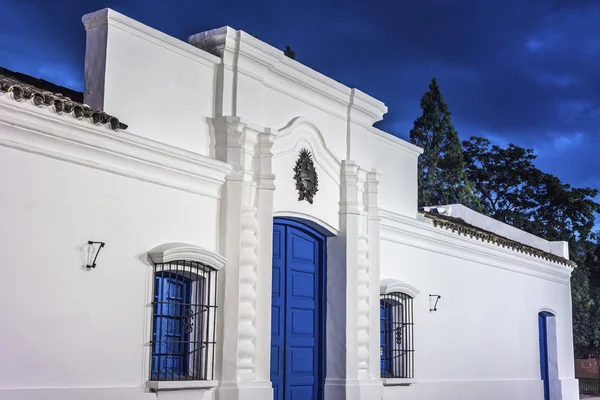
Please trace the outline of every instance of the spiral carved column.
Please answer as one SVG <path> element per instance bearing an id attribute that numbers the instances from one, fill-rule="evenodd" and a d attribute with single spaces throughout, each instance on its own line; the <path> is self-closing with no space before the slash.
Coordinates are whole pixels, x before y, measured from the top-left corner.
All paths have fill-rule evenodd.
<path id="1" fill-rule="evenodd" d="M 368 248 L 369 250 L 368 237 L 365 235 L 359 235 L 357 246 L 358 255 L 357 294 L 358 299 L 357 310 L 357 320 L 358 368 L 359 375 L 369 375 L 369 350 L 370 338 L 369 333 L 370 329 L 369 318 L 369 269 Z"/>
<path id="2" fill-rule="evenodd" d="M 257 278 L 256 269 L 258 261 L 257 253 L 256 253 L 258 242 L 256 235 L 258 228 L 258 222 L 256 218 L 256 208 L 248 206 L 242 210 L 241 230 L 241 246 L 239 280 L 240 285 L 239 290 L 239 325 L 238 330 L 239 334 L 238 370 L 239 374 L 244 376 L 253 377 L 255 370 L 255 358 L 256 354 L 255 347 L 256 325 L 255 326 L 256 314 L 256 297 L 257 299 L 256 286 Z"/>

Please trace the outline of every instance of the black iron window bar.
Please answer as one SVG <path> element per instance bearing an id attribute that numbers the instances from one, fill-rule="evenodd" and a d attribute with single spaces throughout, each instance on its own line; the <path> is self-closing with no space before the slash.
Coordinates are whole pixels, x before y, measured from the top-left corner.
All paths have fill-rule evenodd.
<path id="1" fill-rule="evenodd" d="M 409 295 L 402 293 L 391 293 L 380 296 L 381 312 L 381 378 L 414 378 L 414 370 L 413 299 Z"/>
<path id="2" fill-rule="evenodd" d="M 151 345 L 151 379 L 162 381 L 199 380 L 212 380 L 214 376 L 214 369 L 217 301 L 216 295 L 217 281 L 217 270 L 198 262 L 188 261 L 175 261 L 154 266 L 153 323 Z"/>

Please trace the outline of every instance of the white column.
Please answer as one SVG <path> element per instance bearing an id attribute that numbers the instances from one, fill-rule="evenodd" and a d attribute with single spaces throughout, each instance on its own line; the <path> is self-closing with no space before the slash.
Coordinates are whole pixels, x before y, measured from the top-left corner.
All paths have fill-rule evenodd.
<path id="1" fill-rule="evenodd" d="M 258 241 L 264 234 L 259 228 L 259 215 L 264 219 L 264 210 L 259 213 L 258 196 L 267 197 L 266 206 L 273 208 L 266 195 L 261 196 L 265 188 L 258 190 L 260 179 L 260 165 L 257 161 L 256 150 L 259 145 L 259 131 L 250 128 L 237 117 L 220 117 L 210 121 L 215 140 L 215 152 L 216 158 L 233 165 L 233 171 L 228 175 L 221 200 L 219 230 L 219 245 L 221 254 L 228 260 L 228 265 L 220 276 L 219 287 L 218 357 L 217 377 L 219 381 L 218 398 L 222 400 L 259 399 L 263 400 L 273 395 L 270 382 L 264 379 L 264 358 L 258 356 L 257 348 L 265 345 L 258 340 L 258 306 L 262 303 L 264 309 L 265 293 L 258 293 L 258 274 L 259 256 L 264 254 L 263 245 Z"/>
<path id="2" fill-rule="evenodd" d="M 379 359 L 372 356 L 378 348 L 379 328 L 373 321 L 379 321 L 379 284 L 377 244 L 373 242 L 379 238 L 370 234 L 370 228 L 369 209 L 366 202 L 372 194 L 373 176 L 360 169 L 353 160 L 342 161 L 340 212 L 340 232 L 338 237 L 330 239 L 328 260 L 327 321 L 327 377 L 325 387 L 325 398 L 335 400 L 377 400 L 382 398 L 383 389 L 379 375 Z M 372 266 L 371 257 L 375 257 L 376 265 Z"/>
<path id="3" fill-rule="evenodd" d="M 270 378 L 271 325 L 272 277 L 273 199 L 275 187 L 274 182 L 275 176 L 272 172 L 272 148 L 275 136 L 268 130 L 258 135 L 257 155 L 256 160 L 258 185 L 257 190 L 257 203 L 258 207 L 257 214 L 259 230 L 258 235 L 258 253 L 257 310 L 256 324 L 258 333 L 256 340 L 257 363 L 257 379 L 267 383 L 271 389 Z M 264 397 L 260 400 L 272 399 L 270 397 Z"/>
<path id="4" fill-rule="evenodd" d="M 378 191 L 379 175 L 374 168 L 367 175 L 365 187 L 365 209 L 367 217 L 367 232 L 369 244 L 369 311 L 371 317 L 369 321 L 370 327 L 370 350 L 369 354 L 370 360 L 370 375 L 373 380 L 375 385 L 381 385 L 380 378 L 380 313 L 379 301 L 380 295 L 380 260 L 379 256 L 380 252 L 380 220 L 378 202 Z"/>

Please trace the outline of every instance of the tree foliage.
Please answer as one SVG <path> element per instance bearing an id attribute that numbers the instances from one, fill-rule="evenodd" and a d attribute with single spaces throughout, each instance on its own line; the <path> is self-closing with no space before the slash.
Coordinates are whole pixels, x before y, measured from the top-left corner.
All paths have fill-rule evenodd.
<path id="1" fill-rule="evenodd" d="M 418 164 L 419 206 L 459 203 L 523 230 L 551 241 L 567 241 L 569 245 L 569 258 L 578 264 L 572 274 L 571 281 L 574 344 L 576 356 L 581 357 L 593 356 L 600 357 L 600 236 L 594 229 L 597 215 L 600 211 L 600 204 L 593 200 L 598 194 L 598 189 L 572 187 L 553 175 L 544 172 L 535 166 L 536 156 L 533 150 L 510 144 L 505 147 L 494 145 L 486 138 L 474 137 L 461 143 L 451 121 L 451 113 L 441 94 L 435 77 L 421 99 L 422 115 L 414 121 L 414 128 L 410 132 L 410 141 L 424 149 Z"/>
<path id="2" fill-rule="evenodd" d="M 410 132 L 410 142 L 424 149 L 423 155 L 419 158 L 418 169 L 419 192 L 418 199 L 419 206 L 427 206 L 460 203 L 475 209 L 479 209 L 479 199 L 473 195 L 473 184 L 467 180 L 461 142 L 451 120 L 451 113 L 442 95 L 436 79 L 434 77 L 429 86 L 429 90 L 423 94 L 420 105 L 423 114 L 415 120 L 413 128 Z"/>
<path id="3" fill-rule="evenodd" d="M 598 190 L 589 188 L 575 188 L 563 182 L 557 177 L 539 170 L 534 164 L 536 157 L 532 149 L 526 149 L 510 144 L 505 148 L 493 145 L 485 138 L 473 137 L 468 141 L 463 141 L 467 176 L 475 184 L 475 192 L 480 195 L 483 212 L 496 219 L 551 241 L 567 241 L 569 245 L 569 257 L 579 265 L 573 272 L 571 281 L 572 289 L 574 339 L 575 351 L 578 356 L 596 355 L 600 354 L 600 276 L 598 235 L 594 230 L 596 216 L 600 209 L 600 205 L 592 199 L 598 195 Z"/>

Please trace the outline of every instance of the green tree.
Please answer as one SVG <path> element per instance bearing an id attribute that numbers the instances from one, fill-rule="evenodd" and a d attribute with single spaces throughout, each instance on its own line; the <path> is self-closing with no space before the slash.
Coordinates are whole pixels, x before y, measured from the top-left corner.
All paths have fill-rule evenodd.
<path id="1" fill-rule="evenodd" d="M 505 149 L 492 145 L 488 139 L 473 137 L 464 143 L 467 177 L 474 182 L 476 193 L 481 196 L 483 212 L 496 219 L 551 241 L 567 241 L 569 245 L 569 258 L 577 263 L 578 267 L 574 270 L 571 279 L 573 314 L 574 348 L 577 356 L 600 355 L 600 248 L 594 226 L 597 214 L 600 210 L 600 205 L 592 199 L 599 193 L 596 189 L 586 188 L 574 188 L 562 182 L 555 176 L 543 172 L 533 165 L 536 157 L 532 149 L 526 149 L 510 144 Z"/>
<path id="2" fill-rule="evenodd" d="M 538 205 L 535 196 L 542 174 L 533 164 L 536 157 L 531 149 L 524 149 L 511 144 L 505 149 L 492 144 L 488 139 L 479 137 L 471 137 L 469 141 L 463 141 L 464 155 L 466 164 L 465 169 L 468 179 L 474 184 L 475 192 L 479 194 L 483 213 L 515 227 L 529 231 L 533 230 L 532 221 L 532 215 Z"/>
<path id="3" fill-rule="evenodd" d="M 459 203 L 476 210 L 480 209 L 479 199 L 473 195 L 474 186 L 467 178 L 461 143 L 451 120 L 451 113 L 441 94 L 437 81 L 434 77 L 429 86 L 429 90 L 423 94 L 420 104 L 422 115 L 415 120 L 413 128 L 410 132 L 410 142 L 424 149 L 424 153 L 420 156 L 418 164 L 418 202 L 419 206 L 426 206 Z"/>

